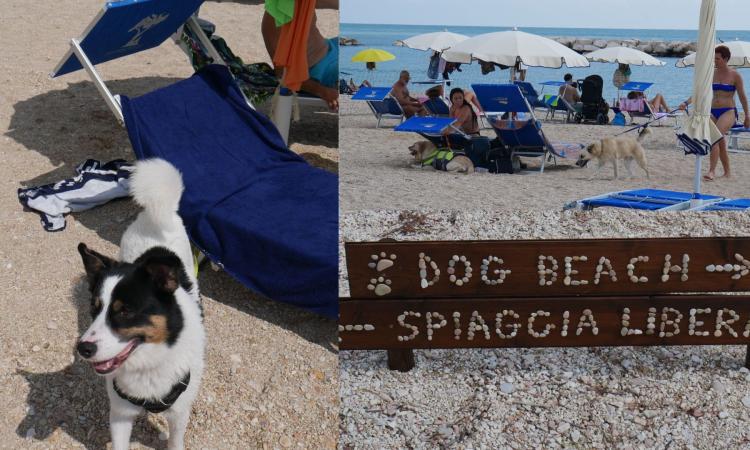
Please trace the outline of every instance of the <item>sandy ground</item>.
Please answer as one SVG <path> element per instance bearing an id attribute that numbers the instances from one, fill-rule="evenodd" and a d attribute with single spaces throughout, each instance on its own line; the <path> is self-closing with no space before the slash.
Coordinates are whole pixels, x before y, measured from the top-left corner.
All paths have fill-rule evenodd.
<path id="1" fill-rule="evenodd" d="M 52 80 L 46 77 L 67 49 L 70 37 L 77 37 L 102 6 L 101 0 L 65 0 L 54 2 L 3 1 L 3 24 L 0 41 L 7 43 L 0 72 L 0 180 L 0 232 L 0 284 L 3 294 L 0 310 L 0 397 L 4 409 L 0 419 L 0 448 L 105 448 L 109 445 L 108 408 L 103 383 L 88 366 L 72 356 L 78 333 L 89 324 L 86 288 L 76 246 L 80 241 L 106 254 L 116 255 L 121 234 L 137 213 L 137 207 L 128 199 L 68 217 L 66 230 L 57 234 L 43 231 L 36 213 L 23 211 L 15 195 L 18 187 L 44 184 L 73 176 L 73 166 L 89 157 L 106 161 L 117 158 L 134 159 L 125 130 L 118 125 L 83 71 Z M 226 274 L 208 269 L 201 273 L 199 281 L 204 300 L 208 340 L 206 373 L 187 433 L 187 448 L 334 448 L 338 433 L 338 378 L 335 323 L 297 309 L 259 298 Z M 187 77 L 193 72 L 183 53 L 168 41 L 156 49 L 100 65 L 101 74 L 114 92 L 135 96 Z M 268 60 L 259 31 L 262 7 L 255 2 L 208 2 L 201 8 L 201 16 L 214 22 L 233 50 L 247 61 Z M 318 164 L 335 171 L 338 159 L 336 115 L 311 110 L 303 113 L 303 121 L 292 126 L 292 148 Z M 159 436 L 166 428 L 162 418 L 151 414 L 137 422 L 133 436 L 136 448 L 166 448 Z M 318 19 L 325 36 L 337 35 L 338 17 L 334 12 L 322 12 Z"/>
<path id="2" fill-rule="evenodd" d="M 547 165 L 543 174 L 533 171 L 510 174 L 475 173 L 467 176 L 462 174 L 453 175 L 428 169 L 415 169 L 407 147 L 422 138 L 414 133 L 393 132 L 392 127 L 397 121 L 383 120 L 387 127 L 375 129 L 376 121 L 365 102 L 352 101 L 346 96 L 341 102 L 340 148 L 343 154 L 340 187 L 340 202 L 343 212 L 371 209 L 457 209 L 461 210 L 512 209 L 557 210 L 568 202 L 617 190 L 651 187 L 692 192 L 695 156 L 686 156 L 677 148 L 671 120 L 664 126 L 650 128 L 654 133 L 644 140 L 651 177 L 648 181 L 641 170 L 633 163 L 634 178 L 630 180 L 621 165 L 620 180 L 612 182 L 613 172 L 610 165 L 597 174 L 594 163 L 583 169 L 576 167 L 573 160 L 558 160 L 558 166 Z M 557 120 L 544 122 L 543 130 L 550 141 L 587 144 L 622 131 L 621 127 L 567 124 Z M 704 183 L 703 192 L 729 197 L 747 196 L 750 190 L 750 154 L 729 153 L 734 179 Z M 536 170 L 541 163 L 541 158 L 524 158 L 530 169 Z M 483 135 L 494 138 L 493 130 L 482 130 Z M 709 163 L 704 160 L 704 174 Z"/>
<path id="3" fill-rule="evenodd" d="M 416 368 L 406 374 L 387 370 L 385 351 L 341 351 L 341 449 L 410 448 L 503 449 L 554 448 L 583 449 L 750 449 L 750 433 L 747 424 L 750 419 L 750 372 L 743 366 L 747 346 L 699 346 L 693 347 L 633 347 L 540 349 L 416 350 Z M 591 211 L 501 211 L 361 211 L 342 214 L 340 242 L 388 239 L 402 240 L 545 239 L 710 236 L 750 236 L 750 213 L 654 213 L 606 209 Z M 341 264 L 341 295 L 348 296 L 346 268 Z"/>

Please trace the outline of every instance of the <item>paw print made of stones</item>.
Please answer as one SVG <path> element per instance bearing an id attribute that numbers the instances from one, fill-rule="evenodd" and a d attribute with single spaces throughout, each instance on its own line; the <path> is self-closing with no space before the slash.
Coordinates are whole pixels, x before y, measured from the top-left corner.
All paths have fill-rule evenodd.
<path id="1" fill-rule="evenodd" d="M 385 251 L 380 253 L 371 255 L 372 262 L 368 263 L 368 267 L 375 270 L 379 273 L 383 272 L 394 265 L 394 262 L 397 258 L 395 254 L 387 255 Z M 390 286 L 392 281 L 382 276 L 376 278 L 372 278 L 367 286 L 369 290 L 373 290 L 376 295 L 381 296 L 389 294 L 392 290 Z"/>
<path id="2" fill-rule="evenodd" d="M 383 277 L 379 277 L 370 279 L 370 284 L 367 286 L 369 290 L 374 290 L 374 293 L 379 296 L 383 296 L 389 294 L 391 291 L 390 285 L 392 281 Z"/>

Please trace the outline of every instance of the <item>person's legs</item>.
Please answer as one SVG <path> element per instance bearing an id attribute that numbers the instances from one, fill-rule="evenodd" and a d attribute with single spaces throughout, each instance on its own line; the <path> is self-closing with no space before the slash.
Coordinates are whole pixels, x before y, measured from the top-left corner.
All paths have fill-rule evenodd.
<path id="1" fill-rule="evenodd" d="M 720 159 L 725 173 L 721 176 L 729 178 L 731 174 L 727 149 L 726 137 L 712 147 L 709 162 L 709 173 L 703 178 L 709 181 L 715 180 L 715 171 Z M 718 119 L 712 118 L 722 135 L 726 135 L 735 121 L 735 110 L 731 109 L 724 112 Z"/>
<path id="2" fill-rule="evenodd" d="M 736 109 L 728 110 L 721 116 L 717 122 L 717 126 L 721 132 L 723 136 L 727 135 L 730 129 L 736 123 Z M 720 141 L 718 145 L 718 157 L 721 162 L 724 172 L 722 177 L 730 178 L 731 174 L 728 151 L 727 148 L 727 142 L 726 137 Z"/>
<path id="3" fill-rule="evenodd" d="M 662 112 L 662 107 L 664 112 L 669 112 L 670 109 L 666 102 L 664 98 L 661 94 L 657 94 L 650 102 L 651 108 L 654 113 L 658 112 Z"/>

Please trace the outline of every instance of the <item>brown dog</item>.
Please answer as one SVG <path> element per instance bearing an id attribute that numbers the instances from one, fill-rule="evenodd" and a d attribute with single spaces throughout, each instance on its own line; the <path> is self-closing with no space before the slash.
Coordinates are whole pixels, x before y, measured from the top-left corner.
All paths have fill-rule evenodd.
<path id="1" fill-rule="evenodd" d="M 639 141 L 652 132 L 646 127 L 639 134 L 637 138 L 626 136 L 611 138 L 607 138 L 589 145 L 581 155 L 576 163 L 580 167 L 584 167 L 589 161 L 594 160 L 598 161 L 598 168 L 601 169 L 608 161 L 612 162 L 614 170 L 614 179 L 618 179 L 618 160 L 623 161 L 629 176 L 633 177 L 630 167 L 633 160 L 645 171 L 647 179 L 649 176 L 645 152 Z"/>
<path id="2" fill-rule="evenodd" d="M 461 172 L 469 174 L 474 172 L 474 166 L 471 160 L 464 155 L 458 154 L 454 154 L 450 149 L 438 149 L 431 141 L 419 141 L 409 147 L 411 154 L 416 162 L 423 167 L 430 166 L 437 170 L 452 172 Z"/>

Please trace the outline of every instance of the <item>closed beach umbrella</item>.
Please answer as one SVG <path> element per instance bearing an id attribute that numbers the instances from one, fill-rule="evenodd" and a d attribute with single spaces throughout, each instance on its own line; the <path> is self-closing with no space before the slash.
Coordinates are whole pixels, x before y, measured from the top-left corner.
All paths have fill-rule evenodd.
<path id="1" fill-rule="evenodd" d="M 716 0 L 703 0 L 700 11 L 699 34 L 695 63 L 693 86 L 693 93 L 694 111 L 686 120 L 683 126 L 677 133 L 678 139 L 684 144 L 686 153 L 696 155 L 696 166 L 694 178 L 694 194 L 691 207 L 700 204 L 699 200 L 701 176 L 701 158 L 709 153 L 712 146 L 722 138 L 721 133 L 710 118 L 710 110 L 712 99 L 712 86 L 714 67 L 715 15 Z"/>
<path id="2" fill-rule="evenodd" d="M 614 63 L 634 65 L 661 66 L 665 65 L 665 63 L 646 53 L 636 49 L 627 47 L 609 47 L 600 49 L 584 55 L 589 61 L 594 62 Z"/>
<path id="3" fill-rule="evenodd" d="M 395 55 L 391 53 L 384 50 L 371 48 L 372 49 L 366 49 L 359 52 L 354 55 L 351 60 L 353 62 L 380 62 L 387 61 L 395 59 Z"/>
<path id="4" fill-rule="evenodd" d="M 515 30 L 482 34 L 472 37 L 457 44 L 444 52 L 442 56 L 447 62 L 468 63 L 475 59 L 513 67 L 519 61 L 527 66 L 534 67 L 561 68 L 564 64 L 568 67 L 588 67 L 589 63 L 586 58 L 567 47 L 551 39 L 537 35 Z"/>
<path id="5" fill-rule="evenodd" d="M 716 45 L 723 45 L 730 49 L 731 57 L 727 65 L 738 68 L 750 68 L 750 42 L 744 41 L 730 41 Z M 694 65 L 695 64 L 696 54 L 692 53 L 677 61 L 676 66 L 682 68 Z"/>
<path id="6" fill-rule="evenodd" d="M 432 50 L 438 52 L 442 52 L 467 39 L 470 37 L 464 35 L 445 31 L 441 32 L 425 33 L 410 37 L 402 41 L 405 47 L 423 51 Z"/>

